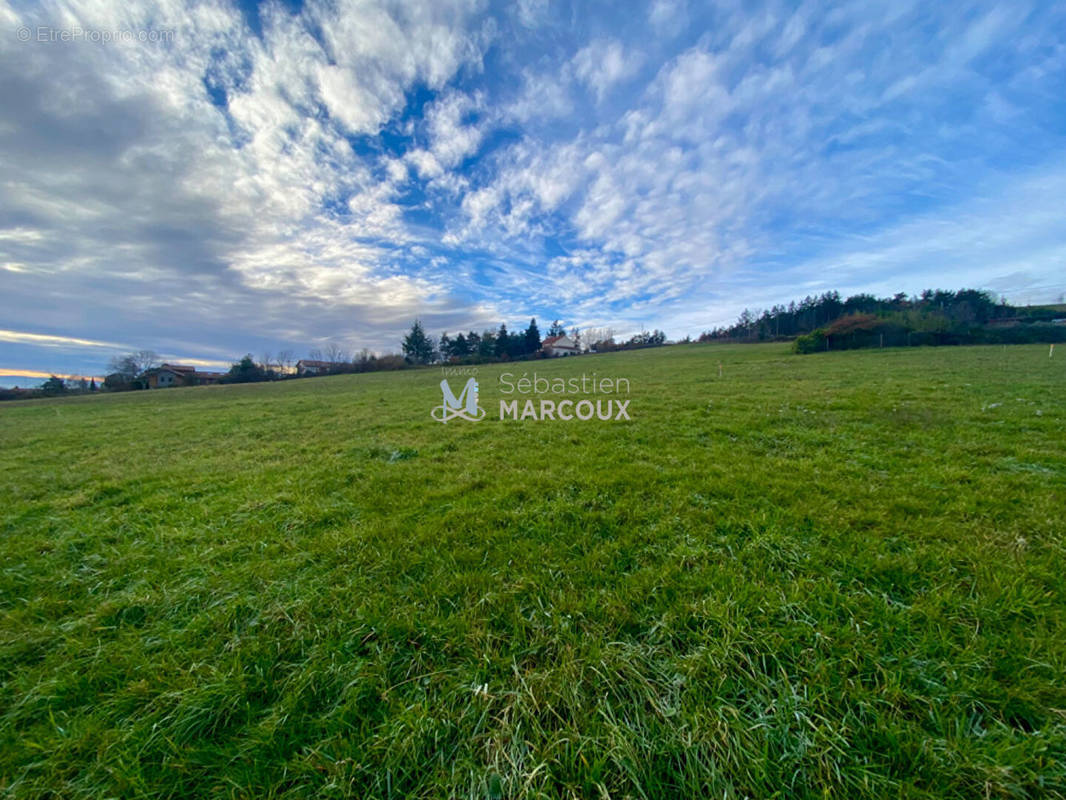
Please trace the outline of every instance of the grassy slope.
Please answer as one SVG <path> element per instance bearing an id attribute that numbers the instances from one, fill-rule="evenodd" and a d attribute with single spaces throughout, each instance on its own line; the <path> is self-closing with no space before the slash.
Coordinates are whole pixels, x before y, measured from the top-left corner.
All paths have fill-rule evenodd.
<path id="1" fill-rule="evenodd" d="M 471 797 L 888 797 L 1066 796 L 1066 577 L 1063 570 L 1066 482 L 1066 358 L 1047 359 L 1047 347 L 910 349 L 790 356 L 782 346 L 690 346 L 517 366 L 547 374 L 597 373 L 632 379 L 631 424 L 498 422 L 498 367 L 480 368 L 485 422 L 437 424 L 428 410 L 440 401 L 439 370 L 10 404 L 0 412 L 0 796 Z"/>

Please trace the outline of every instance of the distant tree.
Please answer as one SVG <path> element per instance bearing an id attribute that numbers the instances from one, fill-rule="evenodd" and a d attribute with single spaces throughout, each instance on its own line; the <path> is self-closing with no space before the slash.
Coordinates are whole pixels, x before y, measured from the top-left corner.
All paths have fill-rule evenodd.
<path id="1" fill-rule="evenodd" d="M 358 373 L 373 370 L 374 357 L 367 348 L 364 348 L 353 356 L 351 364 L 352 370 Z"/>
<path id="2" fill-rule="evenodd" d="M 403 354 L 408 363 L 421 364 L 430 364 L 434 359 L 434 349 L 431 341 L 426 334 L 420 321 L 416 319 L 410 331 L 405 337 L 402 344 Z"/>
<path id="3" fill-rule="evenodd" d="M 351 357 L 347 350 L 338 344 L 332 342 L 325 348 L 325 360 L 329 362 L 333 366 L 330 371 L 339 371 L 336 365 L 344 364 L 351 361 Z"/>
<path id="4" fill-rule="evenodd" d="M 541 339 L 535 318 L 532 318 L 525 332 L 524 339 L 524 353 L 529 354 L 537 353 L 541 346 Z"/>
<path id="5" fill-rule="evenodd" d="M 616 347 L 614 339 L 615 332 L 613 328 L 607 327 L 599 328 L 587 328 L 583 335 L 586 348 L 597 352 L 602 352 L 614 349 Z"/>
<path id="6" fill-rule="evenodd" d="M 582 348 L 582 343 L 581 332 L 578 327 L 573 327 L 570 333 L 570 338 L 573 340 L 575 348 L 580 352 Z"/>
<path id="7" fill-rule="evenodd" d="M 437 349 L 439 353 L 440 359 L 443 363 L 449 361 L 452 355 L 453 342 L 445 331 L 440 337 Z"/>
<path id="8" fill-rule="evenodd" d="M 281 370 L 285 373 L 288 374 L 292 372 L 295 359 L 294 351 L 290 350 L 283 350 L 278 352 L 276 358 L 276 362 Z"/>
<path id="9" fill-rule="evenodd" d="M 89 388 L 91 392 L 96 392 L 98 389 L 97 385 L 95 381 L 95 380 L 94 376 L 90 381 L 90 386 Z"/>
<path id="10" fill-rule="evenodd" d="M 108 372 L 121 374 L 126 377 L 128 382 L 131 382 L 148 370 L 159 366 L 161 362 L 160 357 L 152 350 L 141 350 L 129 354 L 113 357 L 108 364 Z"/>
<path id="11" fill-rule="evenodd" d="M 496 357 L 501 358 L 508 356 L 510 353 L 510 335 L 505 324 L 501 324 L 497 333 L 494 350 Z"/>
<path id="12" fill-rule="evenodd" d="M 46 396 L 55 396 L 67 393 L 67 387 L 63 379 L 55 375 L 51 375 L 51 377 L 42 384 L 41 389 L 42 393 Z"/>
<path id="13" fill-rule="evenodd" d="M 550 337 L 562 336 L 566 334 L 565 330 L 558 319 L 555 319 L 552 323 L 548 331 L 547 336 Z"/>
<path id="14" fill-rule="evenodd" d="M 232 365 L 230 370 L 222 380 L 227 383 L 238 383 L 253 382 L 265 380 L 267 376 L 264 370 L 260 366 L 256 364 L 251 354 L 246 354 L 240 361 Z"/>
<path id="15" fill-rule="evenodd" d="M 664 333 L 656 329 L 652 332 L 642 331 L 632 337 L 625 343 L 624 347 L 636 347 L 659 346 L 665 343 L 666 337 Z"/>

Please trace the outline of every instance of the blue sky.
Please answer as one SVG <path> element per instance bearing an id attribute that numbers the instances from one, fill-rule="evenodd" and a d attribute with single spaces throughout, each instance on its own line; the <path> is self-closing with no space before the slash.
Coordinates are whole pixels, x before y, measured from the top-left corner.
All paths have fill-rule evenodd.
<path id="1" fill-rule="evenodd" d="M 611 327 L 621 335 L 655 326 L 678 338 L 730 321 L 745 307 L 760 308 L 830 289 L 891 293 L 932 288 L 987 288 L 1019 303 L 1057 301 L 1066 291 L 1066 8 L 1056 3 L 1001 2 L 703 3 L 663 0 L 644 3 L 406 2 L 0 2 L 0 382 L 26 384 L 38 373 L 101 375 L 109 356 L 131 349 L 153 349 L 172 361 L 221 365 L 242 354 L 340 347 L 392 352 L 415 316 L 435 333 L 562 319 L 569 327 Z M 40 30 L 173 31 L 164 41 L 40 41 Z"/>

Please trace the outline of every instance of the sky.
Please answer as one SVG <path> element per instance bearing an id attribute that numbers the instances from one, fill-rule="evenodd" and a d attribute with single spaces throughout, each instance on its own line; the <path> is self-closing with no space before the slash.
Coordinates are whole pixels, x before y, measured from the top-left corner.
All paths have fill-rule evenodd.
<path id="1" fill-rule="evenodd" d="M 560 320 L 568 327 L 612 327 L 620 336 L 658 327 L 675 339 L 730 322 L 746 307 L 756 309 L 834 289 L 846 294 L 982 287 L 1020 304 L 1059 301 L 1066 291 L 1066 8 L 1055 2 L 692 2 L 669 0 L 630 3 L 440 0 L 233 3 L 117 0 L 0 2 L 0 385 L 32 385 L 50 373 L 101 376 L 111 355 L 148 348 L 177 363 L 223 366 L 242 355 L 341 347 L 393 353 L 415 317 L 433 334 Z"/>

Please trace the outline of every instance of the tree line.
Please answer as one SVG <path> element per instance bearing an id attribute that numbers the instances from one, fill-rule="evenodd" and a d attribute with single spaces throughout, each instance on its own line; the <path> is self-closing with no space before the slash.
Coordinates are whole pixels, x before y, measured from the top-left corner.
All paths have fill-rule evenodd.
<path id="1" fill-rule="evenodd" d="M 833 291 L 762 311 L 745 309 L 732 326 L 714 328 L 701 334 L 698 341 L 743 342 L 795 340 L 794 350 L 803 353 L 824 350 L 876 346 L 904 346 L 987 343 L 1057 342 L 1066 339 L 1066 326 L 1051 324 L 1062 313 L 1046 307 L 1018 308 L 986 291 L 967 289 L 954 291 L 929 289 L 912 296 L 902 293 L 880 298 L 866 292 L 841 299 L 839 292 Z"/>
<path id="2" fill-rule="evenodd" d="M 473 330 L 452 336 L 445 332 L 436 340 L 427 333 L 419 320 L 415 320 L 402 342 L 401 348 L 405 359 L 411 364 L 420 365 L 440 363 L 486 363 L 544 357 L 543 341 L 536 319 L 532 318 L 527 328 L 510 331 L 504 322 L 497 329 Z M 661 331 L 641 332 L 621 342 L 616 341 L 614 329 L 608 328 L 573 328 L 568 332 L 558 319 L 551 323 L 546 335 L 548 339 L 567 335 L 578 352 L 609 352 L 615 350 L 664 345 L 667 336 Z"/>
<path id="3" fill-rule="evenodd" d="M 965 289 L 959 291 L 927 290 L 919 295 L 910 297 L 901 292 L 891 297 L 881 298 L 865 293 L 857 294 L 842 300 L 838 291 L 826 292 L 819 296 L 807 296 L 801 301 L 772 307 L 761 311 L 745 308 L 733 326 L 716 327 L 701 334 L 698 341 L 770 341 L 776 339 L 790 339 L 813 331 L 832 322 L 842 316 L 859 313 L 868 314 L 886 314 L 907 311 L 935 311 L 953 319 L 985 323 L 994 318 L 1010 316 L 1016 311 L 1002 300 L 998 302 L 987 292 Z"/>
<path id="4" fill-rule="evenodd" d="M 543 341 L 536 319 L 532 318 L 524 330 L 509 331 L 505 323 L 495 330 L 487 329 L 479 332 L 472 330 L 466 333 L 459 332 L 453 337 L 444 331 L 435 342 L 426 332 L 420 320 L 415 320 L 402 342 L 401 346 L 404 357 L 408 363 L 418 365 L 453 362 L 469 363 L 528 358 L 541 351 Z M 565 331 L 556 320 L 549 329 L 548 337 L 565 335 Z M 571 336 L 580 338 L 576 328 Z"/>

